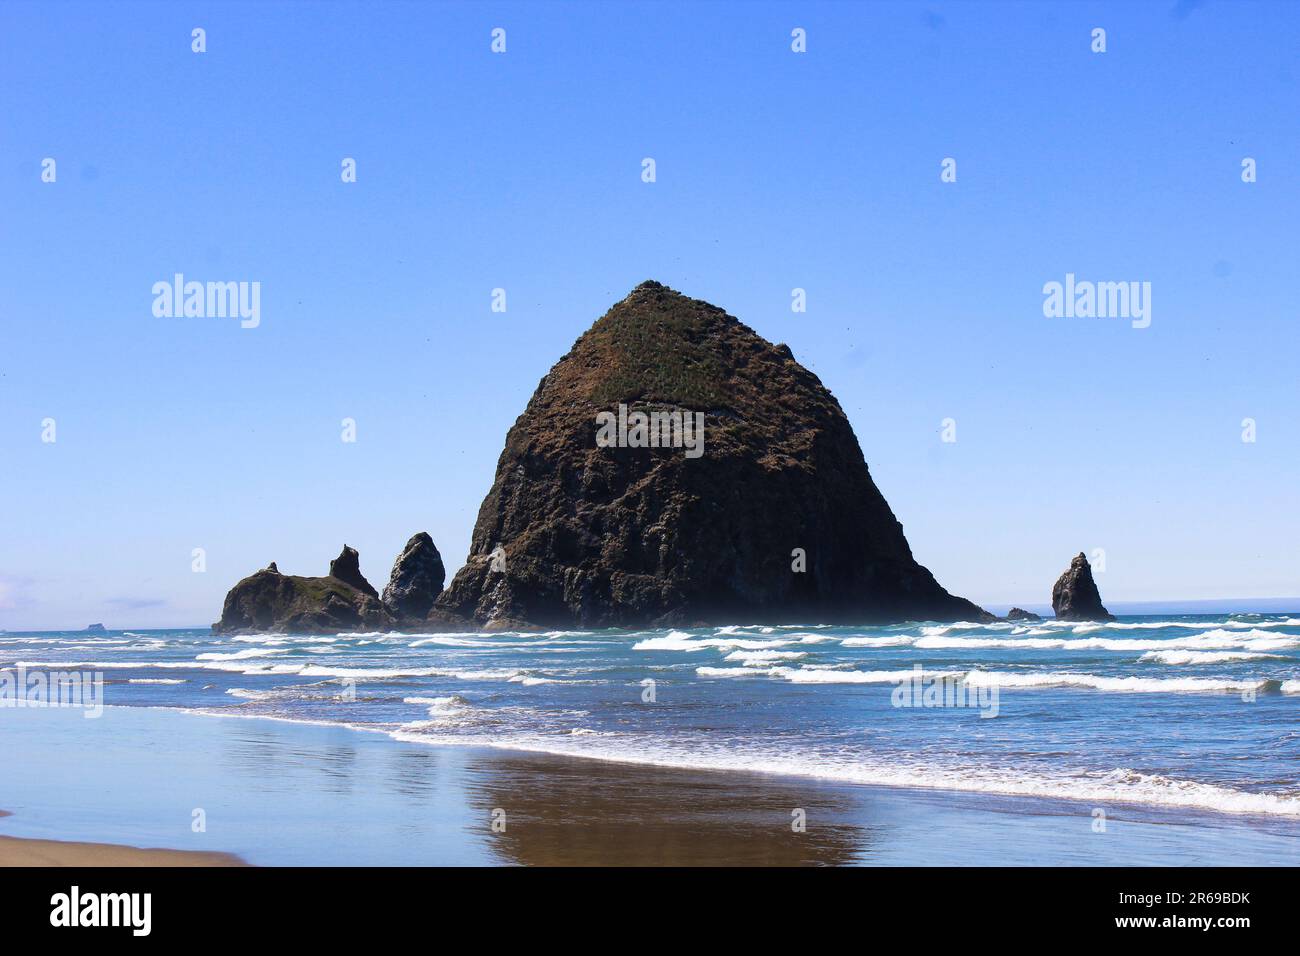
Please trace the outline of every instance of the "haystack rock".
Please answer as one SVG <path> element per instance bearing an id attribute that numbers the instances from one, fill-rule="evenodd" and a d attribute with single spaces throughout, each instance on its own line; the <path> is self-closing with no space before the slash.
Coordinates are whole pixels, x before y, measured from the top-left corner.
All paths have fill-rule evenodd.
<path id="1" fill-rule="evenodd" d="M 218 634 L 267 632 L 313 634 L 345 631 L 390 629 L 394 623 L 393 617 L 381 603 L 375 591 L 360 573 L 357 552 L 345 545 L 340 557 L 331 562 L 331 575 L 324 577 L 306 577 L 281 574 L 275 563 L 238 582 L 227 594 L 220 620 L 211 627 Z"/>
<path id="2" fill-rule="evenodd" d="M 773 345 L 721 309 L 653 282 L 645 282 L 599 319 L 550 370 L 506 438 L 492 487 L 480 508 L 467 561 L 437 601 L 429 620 L 464 617 L 490 629 L 525 626 L 630 627 L 749 622 L 862 623 L 908 620 L 993 620 L 992 616 L 965 599 L 951 595 L 913 557 L 900 524 L 875 486 L 849 422 L 832 394 L 781 345 Z"/>
<path id="3" fill-rule="evenodd" d="M 384 605 L 398 618 L 422 619 L 427 616 L 445 581 L 445 571 L 442 559 L 428 532 L 420 532 L 409 539 L 395 563 L 382 597 Z"/>
<path id="4" fill-rule="evenodd" d="M 1069 568 L 1059 577 L 1052 590 L 1052 607 L 1057 618 L 1063 620 L 1086 621 L 1107 621 L 1115 619 L 1103 605 L 1088 562 L 1084 553 L 1080 552 L 1072 560 Z"/>

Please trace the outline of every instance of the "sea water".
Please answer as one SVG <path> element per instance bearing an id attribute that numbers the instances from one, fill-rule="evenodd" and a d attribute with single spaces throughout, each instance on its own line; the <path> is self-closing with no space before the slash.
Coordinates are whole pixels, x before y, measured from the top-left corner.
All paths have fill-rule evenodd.
<path id="1" fill-rule="evenodd" d="M 215 636 L 204 630 L 13 633 L 0 637 L 0 669 L 101 672 L 105 706 L 177 708 L 205 714 L 259 716 L 360 727 L 421 744 L 488 746 L 649 765 L 766 772 L 876 785 L 1060 798 L 1097 806 L 1111 802 L 1300 822 L 1300 616 L 1270 615 L 1123 617 L 1111 624 L 1066 622 L 921 624 L 863 627 L 737 625 L 674 630 Z M 963 707 L 940 694 L 927 707 L 899 693 L 918 677 L 973 688 Z"/>

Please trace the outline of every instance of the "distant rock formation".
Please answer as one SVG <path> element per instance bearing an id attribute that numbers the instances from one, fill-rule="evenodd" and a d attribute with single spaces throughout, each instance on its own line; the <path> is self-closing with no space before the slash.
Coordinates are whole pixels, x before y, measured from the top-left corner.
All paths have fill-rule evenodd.
<path id="1" fill-rule="evenodd" d="M 220 621 L 213 625 L 213 632 L 219 634 L 263 632 L 315 634 L 359 630 L 388 630 L 394 626 L 393 615 L 383 606 L 374 590 L 360 573 L 357 552 L 345 545 L 340 557 L 331 562 L 331 576 L 309 577 L 282 575 L 274 563 L 237 583 L 226 596 Z"/>
<path id="2" fill-rule="evenodd" d="M 226 596 L 220 621 L 211 626 L 216 634 L 265 632 L 315 634 L 359 630 L 384 631 L 407 627 L 465 627 L 468 623 L 441 612 L 433 612 L 432 625 L 425 621 L 446 577 L 441 558 L 430 536 L 422 531 L 409 540 L 394 565 L 383 600 L 360 572 L 358 551 L 345 544 L 339 556 L 330 562 L 330 575 L 323 577 L 282 576 L 275 562 L 237 583 Z"/>
<path id="3" fill-rule="evenodd" d="M 89 625 L 85 628 L 85 632 L 90 633 L 102 633 L 107 632 L 104 623 L 94 623 Z"/>
<path id="4" fill-rule="evenodd" d="M 1057 618 L 1061 620 L 1088 621 L 1109 621 L 1115 619 L 1103 605 L 1088 562 L 1084 553 L 1080 552 L 1072 560 L 1069 568 L 1059 577 L 1052 590 L 1052 607 Z"/>
<path id="5" fill-rule="evenodd" d="M 874 484 L 851 426 L 835 397 L 781 345 L 772 345 L 720 308 L 646 281 L 599 319 L 549 371 L 507 436 L 492 488 L 480 507 L 467 560 L 431 612 L 466 618 L 491 629 L 524 626 L 633 627 L 745 622 L 790 623 L 993 620 L 993 615 L 943 589 L 913 557 L 901 525 Z M 598 442 L 597 416 L 604 413 L 604 443 Z M 702 434 L 687 429 L 703 420 Z"/>
<path id="6" fill-rule="evenodd" d="M 382 598 L 384 604 L 396 617 L 420 620 L 426 618 L 442 590 L 445 579 L 445 569 L 440 555 L 430 535 L 426 532 L 421 532 L 410 538 L 394 565 Z"/>
<path id="7" fill-rule="evenodd" d="M 359 566 L 359 553 L 345 543 L 339 556 L 330 562 L 329 571 L 329 576 L 349 584 L 358 590 L 378 600 L 379 595 L 373 586 L 362 576 Z"/>
<path id="8" fill-rule="evenodd" d="M 1014 606 L 1007 614 L 1005 620 L 1012 621 L 1038 622 L 1043 619 L 1036 614 Z"/>

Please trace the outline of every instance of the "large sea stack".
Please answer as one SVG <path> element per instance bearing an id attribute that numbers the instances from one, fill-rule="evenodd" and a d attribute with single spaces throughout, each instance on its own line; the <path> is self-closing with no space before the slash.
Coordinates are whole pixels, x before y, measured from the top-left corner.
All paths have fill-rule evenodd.
<path id="1" fill-rule="evenodd" d="M 1069 567 L 1056 582 L 1052 591 L 1052 604 L 1055 615 L 1059 620 L 1084 621 L 1109 621 L 1115 619 L 1103 605 L 1086 556 L 1081 552 L 1073 558 Z"/>
<path id="2" fill-rule="evenodd" d="M 480 508 L 466 564 L 436 602 L 432 614 L 469 618 L 483 627 L 630 627 L 745 622 L 780 623 L 990 620 L 992 616 L 967 600 L 951 595 L 913 557 L 900 524 L 872 480 L 853 430 L 835 397 L 781 345 L 773 345 L 721 309 L 647 281 L 598 320 L 548 373 L 507 436 L 492 487 Z M 637 414 L 657 412 L 704 418 L 703 448 L 638 447 Z M 618 447 L 597 446 L 599 413 L 618 416 Z"/>

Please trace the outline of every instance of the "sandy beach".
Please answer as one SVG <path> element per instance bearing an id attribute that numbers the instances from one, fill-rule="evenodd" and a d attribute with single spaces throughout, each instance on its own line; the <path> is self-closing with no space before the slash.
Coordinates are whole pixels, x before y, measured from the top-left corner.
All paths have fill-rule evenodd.
<path id="1" fill-rule="evenodd" d="M 14 812 L 0 821 L 0 861 L 10 865 L 327 865 L 1030 865 L 1046 861 L 1079 865 L 1292 864 L 1300 857 L 1300 833 L 1291 821 L 1114 804 L 1106 807 L 1106 828 L 1098 832 L 1092 806 L 1084 802 L 855 785 L 770 774 L 686 770 L 483 748 L 427 745 L 393 740 L 383 733 L 259 718 L 215 717 L 161 709 L 109 708 L 100 720 L 86 721 L 75 710 L 8 711 L 0 722 L 0 747 L 16 759 L 0 786 L 0 800 Z"/>
<path id="2" fill-rule="evenodd" d="M 229 854 L 134 847 L 106 844 L 14 838 L 0 836 L 0 867 L 142 867 L 243 866 L 244 862 Z"/>
<path id="3" fill-rule="evenodd" d="M 0 867 L 45 867 L 74 866 L 78 867 L 245 866 L 245 862 L 230 854 L 198 851 L 189 851 L 55 840 L 27 839 L 0 835 Z M 0 810 L 0 821 L 13 815 L 8 811 Z"/>

